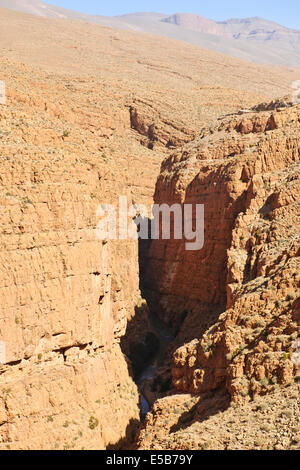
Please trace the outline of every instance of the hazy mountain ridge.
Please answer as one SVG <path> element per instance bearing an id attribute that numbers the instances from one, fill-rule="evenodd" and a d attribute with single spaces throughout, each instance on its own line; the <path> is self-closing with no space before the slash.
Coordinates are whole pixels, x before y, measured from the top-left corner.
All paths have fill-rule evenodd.
<path id="1" fill-rule="evenodd" d="M 0 0 L 0 7 L 16 10 L 44 17 L 87 21 L 109 27 L 161 35 L 189 43 L 198 46 L 257 63 L 276 64 L 294 67 L 300 67 L 300 31 L 294 30 L 265 19 L 257 17 L 238 19 L 234 18 L 223 21 L 215 21 L 198 15 L 183 13 L 177 13 L 170 15 L 153 12 L 140 12 L 112 17 L 93 15 L 72 11 L 37 0 Z"/>
<path id="2" fill-rule="evenodd" d="M 241 37 L 249 38 L 259 34 L 266 39 L 269 39 L 270 35 L 277 34 L 286 34 L 293 35 L 298 41 L 300 37 L 300 31 L 288 28 L 271 21 L 259 17 L 245 18 L 235 18 L 223 21 L 214 21 L 197 15 L 182 13 L 177 13 L 166 18 L 162 19 L 162 21 L 202 32 L 235 38 Z"/>

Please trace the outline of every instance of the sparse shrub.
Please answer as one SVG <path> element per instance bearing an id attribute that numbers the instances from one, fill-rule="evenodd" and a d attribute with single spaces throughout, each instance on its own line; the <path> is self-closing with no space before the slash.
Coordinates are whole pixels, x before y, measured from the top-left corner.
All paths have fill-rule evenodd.
<path id="1" fill-rule="evenodd" d="M 293 294 L 289 294 L 286 298 L 287 301 L 289 302 L 294 300 L 294 295 Z"/>
<path id="2" fill-rule="evenodd" d="M 263 387 L 267 387 L 269 385 L 269 381 L 268 378 L 265 378 L 260 381 L 260 382 Z"/>
<path id="3" fill-rule="evenodd" d="M 99 425 L 99 421 L 96 417 L 92 416 L 91 416 L 89 420 L 89 427 L 92 431 L 93 430 Z"/>

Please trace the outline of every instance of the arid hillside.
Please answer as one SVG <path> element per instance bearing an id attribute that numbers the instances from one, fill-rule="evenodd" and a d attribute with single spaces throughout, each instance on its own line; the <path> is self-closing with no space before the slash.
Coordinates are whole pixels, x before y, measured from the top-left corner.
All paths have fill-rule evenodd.
<path id="1" fill-rule="evenodd" d="M 224 19 L 224 21 L 215 21 L 195 14 L 177 13 L 171 15 L 153 12 L 140 12 L 115 16 L 92 15 L 63 8 L 39 0 L 0 0 L 0 7 L 7 8 L 47 18 L 55 18 L 89 22 L 103 26 L 142 33 L 154 34 L 178 40 L 217 52 L 227 54 L 231 56 L 261 64 L 277 64 L 295 67 L 300 67 L 300 57 L 299 50 L 300 32 L 260 17 Z M 95 11 L 101 13 L 102 5 L 94 5 Z M 76 6 L 84 11 L 86 5 Z M 297 16 L 296 12 L 292 13 Z"/>
<path id="2" fill-rule="evenodd" d="M 185 145 L 196 145 L 204 126 L 218 117 L 240 112 L 260 102 L 289 93 L 291 83 L 299 77 L 299 71 L 277 67 L 258 66 L 171 40 L 101 27 L 93 24 L 42 18 L 0 9 L 0 80 L 5 82 L 7 94 L 6 104 L 0 104 L 0 174 L 1 232 L 0 339 L 6 346 L 6 356 L 0 368 L 0 447 L 15 449 L 99 449 L 128 446 L 140 422 L 139 392 L 133 378 L 134 357 L 126 357 L 144 340 L 149 328 L 139 286 L 141 261 L 137 242 L 132 240 L 101 241 L 96 237 L 97 209 L 101 203 L 117 203 L 119 195 L 128 196 L 128 202 L 151 204 L 162 161 Z M 225 294 L 223 286 L 219 295 L 223 302 Z"/>

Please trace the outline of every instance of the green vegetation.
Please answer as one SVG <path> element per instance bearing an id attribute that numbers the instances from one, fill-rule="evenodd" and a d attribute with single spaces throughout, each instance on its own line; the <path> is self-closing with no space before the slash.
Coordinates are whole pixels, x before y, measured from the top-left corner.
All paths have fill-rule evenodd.
<path id="1" fill-rule="evenodd" d="M 91 416 L 89 420 L 89 427 L 92 431 L 93 430 L 99 425 L 99 420 L 93 416 Z"/>

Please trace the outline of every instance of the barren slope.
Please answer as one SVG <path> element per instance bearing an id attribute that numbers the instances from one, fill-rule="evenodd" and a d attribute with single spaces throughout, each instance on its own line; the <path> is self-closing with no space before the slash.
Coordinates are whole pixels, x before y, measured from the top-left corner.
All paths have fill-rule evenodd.
<path id="1" fill-rule="evenodd" d="M 299 44 L 300 32 L 258 17 L 250 18 L 234 19 L 218 22 L 204 18 L 198 15 L 182 13 L 177 13 L 171 16 L 157 13 L 137 13 L 111 17 L 96 15 L 90 15 L 62 8 L 37 0 L 0 0 L 0 6 L 44 17 L 86 21 L 104 26 L 159 35 L 179 40 L 225 54 L 258 63 L 287 65 L 293 67 L 300 66 Z"/>
<path id="2" fill-rule="evenodd" d="M 163 398 L 155 403 L 152 413 L 147 416 L 145 424 L 137 437 L 137 445 L 139 450 L 206 450 L 299 450 L 300 444 L 300 431 L 299 420 L 300 416 L 299 383 L 284 389 L 278 389 L 265 397 L 259 397 L 252 402 L 240 404 L 233 403 L 228 407 L 228 398 L 220 395 L 201 397 L 194 397 L 185 394 Z"/>

